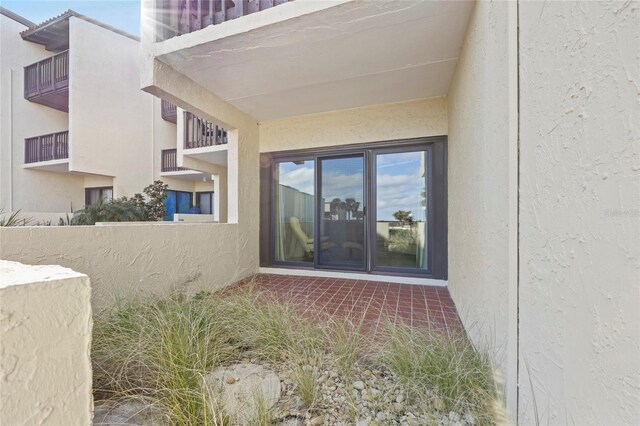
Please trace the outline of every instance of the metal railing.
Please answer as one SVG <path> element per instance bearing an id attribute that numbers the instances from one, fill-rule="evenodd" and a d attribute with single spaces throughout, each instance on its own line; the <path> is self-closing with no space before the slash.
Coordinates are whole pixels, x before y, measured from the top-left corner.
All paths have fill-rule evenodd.
<path id="1" fill-rule="evenodd" d="M 221 127 L 213 123 L 198 117 L 191 113 L 185 111 L 184 116 L 184 148 L 188 149 L 227 144 L 228 140 L 227 131 Z"/>
<path id="2" fill-rule="evenodd" d="M 161 151 L 161 171 L 166 172 L 185 171 L 190 169 L 182 167 L 178 167 L 177 162 L 177 149 L 167 149 Z"/>
<path id="3" fill-rule="evenodd" d="M 68 148 L 68 131 L 64 131 L 25 139 L 25 164 L 68 158 L 69 153 Z"/>
<path id="4" fill-rule="evenodd" d="M 24 98 L 29 99 L 64 88 L 68 88 L 69 74 L 69 51 L 67 50 L 51 57 L 28 66 L 24 68 Z"/>
<path id="5" fill-rule="evenodd" d="M 164 120 L 175 123 L 177 122 L 177 106 L 168 101 L 161 99 L 161 116 Z"/>
<path id="6" fill-rule="evenodd" d="M 177 36 L 199 30 L 208 26 L 217 24 L 267 9 L 292 0 L 156 0 L 157 20 L 158 24 L 157 33 L 157 41 L 162 41 Z"/>

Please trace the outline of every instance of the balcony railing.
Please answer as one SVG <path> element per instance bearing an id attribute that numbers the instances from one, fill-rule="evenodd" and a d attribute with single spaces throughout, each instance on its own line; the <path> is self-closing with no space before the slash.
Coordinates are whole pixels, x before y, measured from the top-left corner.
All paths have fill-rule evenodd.
<path id="1" fill-rule="evenodd" d="M 29 100 L 39 96 L 59 91 L 68 90 L 69 74 L 69 51 L 67 50 L 51 57 L 28 66 L 24 68 L 24 97 Z"/>
<path id="2" fill-rule="evenodd" d="M 273 7 L 291 0 L 156 0 L 158 16 L 158 42 L 177 36 L 199 30 L 208 26 L 217 24 Z"/>
<path id="3" fill-rule="evenodd" d="M 206 147 L 210 146 L 227 144 L 228 140 L 227 131 L 213 123 L 207 121 L 196 116 L 188 112 L 184 112 L 184 148 L 188 149 Z"/>
<path id="4" fill-rule="evenodd" d="M 177 149 L 167 149 L 161 151 L 161 171 L 166 172 L 185 171 L 190 169 L 182 167 L 177 167 Z"/>
<path id="5" fill-rule="evenodd" d="M 64 131 L 25 139 L 25 164 L 62 159 L 68 158 L 68 131 Z"/>
<path id="6" fill-rule="evenodd" d="M 177 106 L 163 99 L 161 102 L 161 115 L 164 120 L 175 123 L 177 122 Z"/>

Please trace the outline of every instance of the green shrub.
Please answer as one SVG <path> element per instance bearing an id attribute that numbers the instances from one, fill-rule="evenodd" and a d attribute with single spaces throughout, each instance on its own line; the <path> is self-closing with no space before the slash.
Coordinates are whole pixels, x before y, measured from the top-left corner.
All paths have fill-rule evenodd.
<path id="1" fill-rule="evenodd" d="M 143 189 L 145 196 L 137 192 L 132 198 L 124 197 L 112 200 L 100 200 L 96 203 L 81 210 L 75 212 L 71 220 L 70 224 L 75 225 L 93 225 L 97 222 L 122 222 L 155 221 L 163 219 L 165 207 L 164 202 L 167 185 L 159 180 Z"/>
<path id="2" fill-rule="evenodd" d="M 97 202 L 81 210 L 75 212 L 71 221 L 71 225 L 93 225 L 97 222 L 107 222 L 144 221 L 146 220 L 144 212 L 136 205 L 126 200 L 118 199 L 105 201 L 101 199 Z"/>

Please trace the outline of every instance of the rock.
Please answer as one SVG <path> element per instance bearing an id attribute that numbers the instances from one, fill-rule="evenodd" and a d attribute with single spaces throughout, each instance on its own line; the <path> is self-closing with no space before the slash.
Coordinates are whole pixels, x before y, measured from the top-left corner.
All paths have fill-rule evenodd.
<path id="1" fill-rule="evenodd" d="M 324 422 L 324 416 L 321 415 L 313 418 L 308 422 L 308 426 L 319 426 L 323 424 Z"/>
<path id="2" fill-rule="evenodd" d="M 234 377 L 230 376 L 228 378 L 227 376 L 226 383 L 229 384 L 233 384 L 237 381 L 236 380 Z"/>
<path id="3" fill-rule="evenodd" d="M 140 426 L 147 425 L 162 426 L 170 424 L 167 416 L 158 406 L 139 400 L 123 400 L 121 401 L 103 401 L 96 404 L 94 411 L 93 425 L 108 426 L 124 425 L 133 426 Z"/>
<path id="4" fill-rule="evenodd" d="M 402 403 L 404 400 L 405 399 L 404 394 L 400 393 L 402 394 L 397 395 L 396 400 L 397 403 Z"/>
<path id="5" fill-rule="evenodd" d="M 453 423 L 455 423 L 459 421 L 460 420 L 460 416 L 458 413 L 451 411 L 448 416 L 450 421 Z"/>
<path id="6" fill-rule="evenodd" d="M 236 364 L 229 367 L 222 367 L 204 377 L 204 387 L 208 394 L 206 399 L 217 405 L 209 407 L 212 412 L 216 412 L 221 408 L 227 416 L 231 418 L 233 424 L 248 425 L 256 415 L 256 412 L 260 399 L 265 408 L 269 409 L 275 405 L 280 398 L 281 390 L 280 380 L 274 372 L 260 365 L 252 364 Z M 234 382 L 230 383 L 225 379 L 233 376 Z"/>
<path id="7" fill-rule="evenodd" d="M 386 415 L 382 412 L 378 412 L 376 415 L 376 420 L 382 422 L 386 419 Z"/>
<path id="8" fill-rule="evenodd" d="M 355 426 L 369 426 L 369 421 L 365 419 L 366 420 L 357 420 Z"/>
<path id="9" fill-rule="evenodd" d="M 304 424 L 303 420 L 297 417 L 292 417 L 284 420 L 278 425 L 283 426 L 304 426 Z"/>
<path id="10" fill-rule="evenodd" d="M 361 381 L 355 381 L 353 384 L 353 388 L 359 390 L 363 390 L 365 388 L 365 384 Z"/>
<path id="11" fill-rule="evenodd" d="M 463 417 L 464 421 L 469 425 L 474 425 L 475 423 L 475 421 L 474 416 L 470 413 L 466 413 Z"/>

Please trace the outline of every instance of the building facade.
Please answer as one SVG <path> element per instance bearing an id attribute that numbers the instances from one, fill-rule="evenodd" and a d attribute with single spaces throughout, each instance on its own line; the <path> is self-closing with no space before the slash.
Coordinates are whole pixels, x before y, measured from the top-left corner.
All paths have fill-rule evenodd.
<path id="1" fill-rule="evenodd" d="M 178 133 L 174 108 L 158 99 L 139 90 L 140 62 L 140 47 L 138 38 L 75 12 L 70 11 L 37 25 L 2 8 L 1 75 L 2 93 L 0 111 L 2 123 L 0 151 L 0 206 L 5 214 L 20 210 L 22 215 L 38 220 L 57 222 L 58 218 L 103 198 L 131 196 L 159 178 L 169 185 L 169 200 L 182 200 L 172 204 L 166 219 L 173 220 L 173 213 L 214 212 L 214 183 L 211 174 L 178 169 L 173 155 L 184 136 Z"/>
<path id="2" fill-rule="evenodd" d="M 536 411 L 551 424 L 632 424 L 638 420 L 638 342 L 640 319 L 630 300 L 637 304 L 640 248 L 638 149 L 640 115 L 637 98 L 640 14 L 637 3 L 572 2 L 324 1 L 282 1 L 188 2 L 142 1 L 142 89 L 227 129 L 225 199 L 228 219 L 217 242 L 234 251 L 238 269 L 228 273 L 238 278 L 260 271 L 319 274 L 337 271 L 378 276 L 390 274 L 407 282 L 448 285 L 469 335 L 476 343 L 493 349 L 511 422 L 535 423 Z M 213 174 L 224 158 L 217 150 L 193 151 L 187 147 L 177 151 L 179 165 Z"/>

